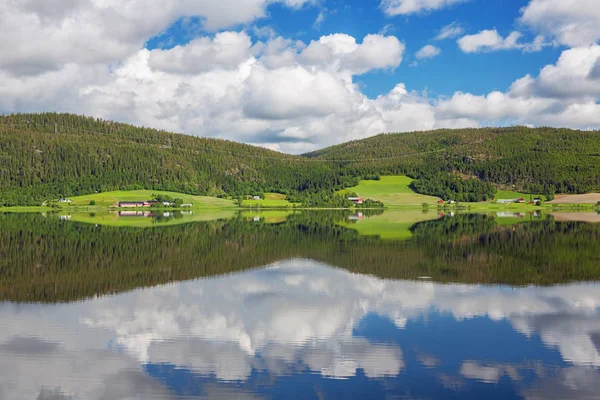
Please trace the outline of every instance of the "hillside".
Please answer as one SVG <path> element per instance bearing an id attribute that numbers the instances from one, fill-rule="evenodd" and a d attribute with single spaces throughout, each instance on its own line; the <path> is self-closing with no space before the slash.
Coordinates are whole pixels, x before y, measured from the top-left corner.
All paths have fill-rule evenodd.
<path id="1" fill-rule="evenodd" d="M 333 191 L 357 185 L 360 178 L 376 175 L 408 175 L 416 180 L 410 186 L 419 193 L 463 201 L 479 201 L 491 198 L 496 188 L 524 190 L 534 193 L 582 193 L 600 190 L 600 133 L 546 128 L 532 129 L 521 127 L 450 130 L 382 135 L 339 145 L 301 156 L 288 155 L 253 146 L 223 140 L 201 138 L 67 114 L 42 113 L 0 116 L 0 205 L 35 205 L 47 200 L 62 197 L 134 189 L 161 190 L 208 196 L 239 196 L 268 192 L 290 194 L 290 201 L 322 205 L 334 204 Z"/>
<path id="2" fill-rule="evenodd" d="M 67 114 L 47 114 L 0 115 L 0 205 L 33 205 L 48 199 L 116 190 L 141 189 L 165 190 L 198 195 L 218 196 L 226 194 L 235 196 L 263 192 L 284 192 L 308 190 L 316 191 L 324 188 L 344 186 L 344 177 L 321 163 L 306 163 L 301 157 L 288 155 L 253 146 L 223 140 L 200 138 Z"/>
<path id="3" fill-rule="evenodd" d="M 600 189 L 600 131 L 578 131 L 566 129 L 510 127 L 454 130 L 441 130 L 425 132 L 386 134 L 334 146 L 304 155 L 309 158 L 328 160 L 364 160 L 353 163 L 353 168 L 363 175 L 374 173 L 385 175 L 406 174 L 418 178 L 450 173 L 462 180 L 470 178 L 491 183 L 500 188 L 515 188 L 534 193 L 584 193 Z"/>

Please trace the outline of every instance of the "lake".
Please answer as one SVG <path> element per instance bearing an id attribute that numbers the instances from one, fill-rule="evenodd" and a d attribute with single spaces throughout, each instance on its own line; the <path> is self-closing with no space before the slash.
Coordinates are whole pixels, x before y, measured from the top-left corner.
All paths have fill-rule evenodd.
<path id="1" fill-rule="evenodd" d="M 595 213 L 514 213 L 474 214 L 403 211 L 368 212 L 290 211 L 198 212 L 187 213 L 95 214 L 0 214 L 0 400 L 201 399 L 600 399 L 600 224 Z"/>

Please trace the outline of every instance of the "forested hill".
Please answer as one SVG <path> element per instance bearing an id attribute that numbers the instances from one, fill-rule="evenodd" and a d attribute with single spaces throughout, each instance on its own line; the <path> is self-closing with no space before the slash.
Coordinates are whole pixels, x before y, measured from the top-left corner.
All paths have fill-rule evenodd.
<path id="1" fill-rule="evenodd" d="M 428 194 L 453 196 L 457 193 L 478 193 L 474 201 L 487 198 L 493 186 L 515 186 L 535 193 L 544 192 L 581 193 L 600 189 L 600 133 L 546 128 L 534 129 L 524 128 L 441 130 L 436 131 L 381 135 L 332 147 L 302 156 L 287 155 L 262 148 L 223 140 L 201 138 L 68 114 L 43 113 L 0 116 L 0 205 L 34 205 L 48 199 L 121 189 L 143 189 L 166 190 L 213 196 L 238 196 L 269 191 L 294 194 L 325 193 L 354 185 L 360 177 L 388 174 L 406 174 L 419 179 L 417 190 Z"/>
<path id="2" fill-rule="evenodd" d="M 497 186 L 513 186 L 532 192 L 581 193 L 600 190 L 600 131 L 579 131 L 566 129 L 510 127 L 506 128 L 489 128 L 386 134 L 342 144 L 304 155 L 309 158 L 328 160 L 364 160 L 353 163 L 353 167 L 362 174 L 406 173 L 416 178 L 444 175 L 459 176 L 493 183 Z"/>
<path id="3" fill-rule="evenodd" d="M 210 196 L 246 194 L 264 191 L 279 191 L 284 192 L 310 190 L 314 191 L 343 186 L 348 178 L 322 163 L 308 162 L 300 157 L 288 155 L 253 146 L 222 140 L 199 138 L 68 114 L 45 113 L 0 116 L 0 205 L 28 205 L 39 204 L 40 200 L 119 189 L 133 189 L 137 188 L 169 190 Z"/>

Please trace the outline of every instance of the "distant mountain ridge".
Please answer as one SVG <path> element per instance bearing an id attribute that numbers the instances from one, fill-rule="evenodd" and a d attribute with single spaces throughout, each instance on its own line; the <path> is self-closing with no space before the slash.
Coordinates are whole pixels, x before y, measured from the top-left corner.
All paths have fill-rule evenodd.
<path id="1" fill-rule="evenodd" d="M 271 192 L 292 193 L 331 191 L 356 184 L 359 177 L 388 174 L 407 174 L 416 178 L 450 176 L 460 179 L 476 179 L 502 187 L 512 186 L 537 192 L 544 190 L 567 193 L 582 193 L 600 189 L 600 132 L 562 129 L 517 127 L 447 130 L 379 135 L 334 146 L 299 156 L 285 154 L 254 146 L 224 140 L 201 138 L 70 114 L 42 113 L 0 116 L 0 205 L 32 205 L 51 198 L 119 189 L 138 188 L 175 191 L 212 196 L 227 195 L 235 196 L 267 191 Z"/>

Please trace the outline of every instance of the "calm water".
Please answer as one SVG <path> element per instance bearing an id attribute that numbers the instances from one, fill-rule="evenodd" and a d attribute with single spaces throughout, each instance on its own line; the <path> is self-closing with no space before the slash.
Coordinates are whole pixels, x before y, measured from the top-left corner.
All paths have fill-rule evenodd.
<path id="1" fill-rule="evenodd" d="M 600 224 L 593 224 L 595 214 L 563 215 L 514 214 L 488 215 L 449 215 L 391 212 L 376 214 L 253 212 L 233 215 L 141 216 L 0 214 L 0 370 L 0 400 L 273 398 L 284 399 L 440 399 L 600 399 L 600 250 Z M 154 218 L 149 224 L 119 218 Z"/>

